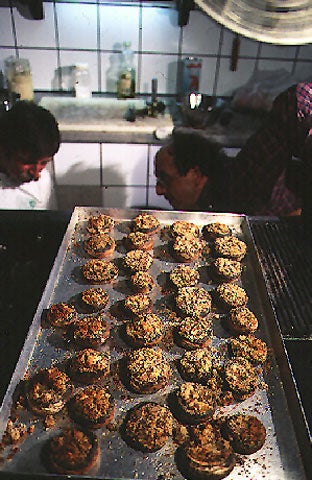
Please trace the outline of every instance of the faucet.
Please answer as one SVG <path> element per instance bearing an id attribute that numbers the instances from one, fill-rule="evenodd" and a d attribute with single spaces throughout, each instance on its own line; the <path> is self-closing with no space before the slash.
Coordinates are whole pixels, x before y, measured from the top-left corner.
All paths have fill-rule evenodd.
<path id="1" fill-rule="evenodd" d="M 150 102 L 146 101 L 147 109 L 147 115 L 151 117 L 157 117 L 158 114 L 160 114 L 164 112 L 166 107 L 164 103 L 165 102 L 159 101 L 157 100 L 157 96 L 158 82 L 157 78 L 153 78 L 152 81 L 152 97 Z"/>
<path id="2" fill-rule="evenodd" d="M 160 114 L 164 113 L 166 106 L 164 102 L 157 100 L 157 79 L 153 77 L 152 82 L 152 94 L 151 101 L 146 101 L 146 107 L 142 109 L 138 110 L 130 106 L 124 116 L 125 120 L 130 122 L 134 122 L 137 117 L 144 117 L 146 116 L 156 118 Z"/>

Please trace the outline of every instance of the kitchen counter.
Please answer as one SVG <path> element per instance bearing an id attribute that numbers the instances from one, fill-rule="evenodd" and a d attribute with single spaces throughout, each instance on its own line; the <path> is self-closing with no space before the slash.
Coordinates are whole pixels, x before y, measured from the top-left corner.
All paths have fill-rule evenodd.
<path id="1" fill-rule="evenodd" d="M 68 124 L 64 122 L 59 122 L 59 127 L 61 134 L 61 138 L 63 142 L 76 143 L 116 143 L 147 144 L 161 144 L 164 138 L 170 135 L 174 126 L 170 115 L 165 115 L 154 118 L 147 117 L 135 119 L 135 122 L 129 122 L 125 120 L 116 120 L 112 121 L 106 120 L 98 124 Z"/>
<path id="2" fill-rule="evenodd" d="M 42 97 L 39 104 L 50 111 L 58 121 L 62 142 L 85 143 L 159 143 L 165 137 L 170 135 L 174 125 L 171 115 L 167 112 L 153 116 L 143 115 L 146 104 L 144 100 L 136 99 L 118 100 L 114 98 L 101 98 L 93 97 L 88 99 L 53 97 Z M 135 111 L 135 121 L 129 121 L 125 119 L 128 115 L 132 115 Z"/>
<path id="3" fill-rule="evenodd" d="M 185 125 L 195 125 L 192 119 L 197 122 L 196 111 L 189 114 L 191 122 L 183 118 L 180 107 L 171 100 L 164 99 L 166 110 L 164 114 L 160 114 L 155 117 L 143 116 L 137 116 L 134 122 L 127 121 L 123 118 L 129 106 L 139 110 L 146 106 L 145 101 L 137 99 L 124 101 L 111 98 L 100 98 L 82 99 L 55 97 L 42 97 L 39 104 L 52 112 L 59 124 L 62 141 L 70 143 L 125 143 L 162 144 L 165 138 L 170 135 L 174 126 Z M 246 141 L 261 125 L 263 121 L 263 116 L 252 113 L 227 109 L 227 113 L 221 111 L 220 118 L 214 110 L 205 117 L 205 127 L 201 127 L 211 139 L 228 148 L 240 148 Z M 228 116 L 226 122 L 224 113 Z"/>
<path id="4" fill-rule="evenodd" d="M 0 210 L 0 301 L 1 323 L 0 348 L 1 370 L 0 395 L 2 400 L 19 356 L 24 340 L 47 281 L 56 255 L 71 216 L 71 211 L 14 211 Z M 294 335 L 290 336 L 286 333 L 283 339 L 295 382 L 294 394 L 298 396 L 299 403 L 302 407 L 303 422 L 306 422 L 307 434 L 302 440 L 307 448 L 309 434 L 312 429 L 311 407 L 312 349 L 312 342 L 311 335 L 302 337 Z M 265 273 L 270 275 L 271 280 L 275 272 L 265 272 L 266 266 L 265 258 L 272 253 L 272 245 L 265 249 L 261 244 L 261 251 L 258 250 Z M 281 318 L 281 331 L 283 336 L 283 312 L 276 302 L 271 288 L 270 294 L 277 319 Z M 256 221 L 251 221 L 251 228 L 258 224 L 274 226 L 284 221 L 279 219 L 261 220 L 257 217 Z M 298 219 L 286 219 L 288 235 L 298 231 Z M 305 240 L 298 236 L 297 250 L 306 248 Z M 311 298 L 304 298 L 304 291 L 299 302 L 310 302 Z M 307 272 L 306 281 L 311 284 L 310 272 Z M 282 288 L 285 301 L 288 294 L 287 289 Z M 283 231 L 283 242 L 287 244 L 287 237 Z M 292 388 L 286 385 L 285 389 Z M 279 273 L 275 278 L 279 279 Z"/>

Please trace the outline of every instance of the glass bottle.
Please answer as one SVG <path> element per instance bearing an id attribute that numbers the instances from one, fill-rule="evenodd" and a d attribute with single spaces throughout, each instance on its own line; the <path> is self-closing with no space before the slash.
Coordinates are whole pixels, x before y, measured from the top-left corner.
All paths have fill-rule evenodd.
<path id="1" fill-rule="evenodd" d="M 121 64 L 118 81 L 117 95 L 119 99 L 130 98 L 135 97 L 135 70 L 133 66 L 133 52 L 131 49 L 131 42 L 124 42 L 123 45 Z"/>
<path id="2" fill-rule="evenodd" d="M 74 84 L 75 94 L 77 98 L 90 98 L 92 94 L 91 92 L 90 77 L 88 64 L 84 63 L 76 63 L 74 69 Z"/>

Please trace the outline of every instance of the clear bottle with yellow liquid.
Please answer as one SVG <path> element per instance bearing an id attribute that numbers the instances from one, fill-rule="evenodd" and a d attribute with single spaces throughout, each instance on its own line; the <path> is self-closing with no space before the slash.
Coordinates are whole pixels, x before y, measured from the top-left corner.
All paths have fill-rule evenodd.
<path id="1" fill-rule="evenodd" d="M 124 42 L 123 45 L 122 57 L 121 66 L 118 78 L 117 91 L 117 96 L 119 99 L 134 98 L 135 96 L 135 70 L 133 66 L 133 53 L 130 42 Z"/>

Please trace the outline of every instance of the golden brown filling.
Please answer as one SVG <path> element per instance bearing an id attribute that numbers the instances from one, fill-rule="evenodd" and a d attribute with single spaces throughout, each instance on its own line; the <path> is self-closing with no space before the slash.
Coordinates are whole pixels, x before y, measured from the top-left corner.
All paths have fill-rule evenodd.
<path id="1" fill-rule="evenodd" d="M 240 262 L 238 261 L 227 258 L 222 257 L 218 257 L 213 263 L 213 266 L 217 274 L 221 276 L 222 277 L 230 279 L 239 277 L 241 274 L 242 270 L 242 266 Z"/>
<path id="2" fill-rule="evenodd" d="M 138 291 L 142 291 L 147 292 L 152 290 L 154 285 L 154 280 L 152 276 L 146 272 L 140 271 L 137 272 L 131 276 L 131 281 L 134 288 Z"/>
<path id="3" fill-rule="evenodd" d="M 92 216 L 88 219 L 87 230 L 91 233 L 106 233 L 110 231 L 111 231 L 114 226 L 114 222 L 115 223 L 113 218 L 107 215 L 103 214 L 98 214 L 100 215 Z"/>
<path id="4" fill-rule="evenodd" d="M 218 222 L 213 222 L 215 223 L 211 223 L 204 226 L 203 231 L 204 235 L 207 235 L 208 237 L 215 238 L 220 236 L 221 237 L 232 234 L 230 227 L 226 224 Z"/>
<path id="5" fill-rule="evenodd" d="M 160 224 L 159 220 L 154 216 L 150 214 L 144 213 L 142 213 L 133 219 L 133 222 L 134 230 L 148 233 L 156 230 L 159 228 Z"/>
<path id="6" fill-rule="evenodd" d="M 97 385 L 91 385 L 79 391 L 72 399 L 70 403 L 70 409 L 72 413 L 74 413 L 75 417 L 81 417 L 85 420 L 96 423 L 102 420 L 105 416 L 110 416 L 114 407 L 114 401 L 112 396 L 107 389 Z"/>
<path id="7" fill-rule="evenodd" d="M 232 323 L 234 327 L 243 331 L 249 332 L 253 332 L 257 330 L 258 326 L 258 321 L 254 313 L 246 307 L 238 307 L 230 310 L 230 318 Z"/>
<path id="8" fill-rule="evenodd" d="M 96 234 L 98 235 L 93 235 L 88 238 L 84 243 L 84 248 L 86 252 L 90 255 L 95 257 L 115 248 L 115 240 L 111 237 L 109 235 L 103 234 Z"/>
<path id="9" fill-rule="evenodd" d="M 191 222 L 180 220 L 182 221 L 177 221 L 172 224 L 171 227 L 171 231 L 174 237 L 179 236 L 184 237 L 188 237 L 192 236 L 194 237 L 198 237 L 200 233 L 200 230 L 198 226 Z"/>
<path id="10" fill-rule="evenodd" d="M 85 278 L 91 282 L 100 283 L 109 283 L 113 280 L 117 278 L 118 274 L 118 270 L 116 266 L 112 262 L 108 262 L 104 260 L 93 259 L 88 262 L 82 267 L 82 272 Z"/>
<path id="11" fill-rule="evenodd" d="M 160 349 L 143 347 L 130 353 L 128 359 L 128 372 L 131 378 L 131 384 L 136 387 L 161 383 L 168 380 L 171 374 L 171 369 L 169 364 Z"/>
<path id="12" fill-rule="evenodd" d="M 186 455 L 188 459 L 192 461 L 192 466 L 199 468 L 199 471 L 205 471 L 205 467 L 213 472 L 218 471 L 218 467 L 228 469 L 226 472 L 226 476 L 234 466 L 235 462 L 232 449 L 229 442 L 219 437 L 215 442 L 205 442 L 198 444 L 192 441 L 186 448 Z M 224 473 L 223 475 L 218 478 L 224 478 Z"/>
<path id="13" fill-rule="evenodd" d="M 179 404 L 184 411 L 188 414 L 192 416 L 202 416 L 211 415 L 215 408 L 216 404 L 216 400 L 214 395 L 212 391 L 207 387 L 202 385 L 189 382 L 185 382 L 178 389 L 176 393 Z"/>
<path id="14" fill-rule="evenodd" d="M 237 307 L 245 305 L 248 301 L 248 297 L 244 289 L 236 284 L 232 284 L 224 283 L 217 287 L 216 291 L 220 299 L 226 304 L 233 307 Z"/>
<path id="15" fill-rule="evenodd" d="M 92 460 L 92 455 L 95 445 L 95 438 L 92 436 L 76 429 L 70 429 L 64 431 L 62 434 L 53 438 L 50 443 L 50 457 L 55 464 L 68 469 L 75 469 L 83 466 L 88 463 L 88 460 Z"/>
<path id="16" fill-rule="evenodd" d="M 142 293 L 137 293 L 139 294 L 132 295 L 125 298 L 125 308 L 129 310 L 134 314 L 138 315 L 143 313 L 150 309 L 152 304 L 151 298 L 146 294 Z"/>
<path id="17" fill-rule="evenodd" d="M 59 411 L 62 407 L 66 400 L 64 396 L 72 389 L 71 381 L 67 374 L 61 371 L 56 367 L 52 367 L 50 368 L 41 370 L 38 372 L 30 379 L 27 391 L 27 397 L 33 407 L 44 410 L 45 409 L 55 412 Z"/>
<path id="18" fill-rule="evenodd" d="M 7 422 L 6 428 L 3 435 L 2 439 L 3 445 L 15 445 L 19 443 L 24 440 L 26 436 L 28 431 L 27 426 L 23 423 L 17 422 L 16 424 L 10 417 Z"/>
<path id="19" fill-rule="evenodd" d="M 144 249 L 148 247 L 152 249 L 153 241 L 149 235 L 143 232 L 139 231 L 135 232 L 130 232 L 126 238 L 126 242 L 128 246 L 130 246 L 135 249 Z"/>
<path id="20" fill-rule="evenodd" d="M 155 314 L 149 313 L 136 318 L 126 324 L 126 334 L 134 340 L 139 340 L 145 343 L 151 342 L 157 339 L 163 335 L 164 330 L 163 321 Z"/>
<path id="21" fill-rule="evenodd" d="M 110 365 L 110 357 L 108 352 L 100 352 L 90 348 L 86 348 L 78 352 L 71 362 L 71 369 L 77 373 L 82 374 L 88 373 L 95 374 L 104 372 L 109 373 Z"/>
<path id="22" fill-rule="evenodd" d="M 45 383 L 49 387 L 62 394 L 66 392 L 71 384 L 69 377 L 65 373 L 61 371 L 56 367 L 50 367 L 49 369 L 43 370 L 39 373 L 42 383 Z"/>
<path id="23" fill-rule="evenodd" d="M 73 330 L 73 339 L 76 341 L 81 341 L 86 342 L 91 341 L 95 341 L 99 343 L 103 343 L 108 337 L 109 333 L 109 327 L 107 322 L 100 316 L 92 317 L 94 316 L 86 316 L 75 323 Z"/>
<path id="24" fill-rule="evenodd" d="M 89 306 L 100 307 L 104 308 L 107 304 L 109 300 L 109 297 L 107 292 L 101 288 L 100 287 L 98 288 L 91 288 L 84 291 L 81 295 L 82 301 Z"/>
<path id="25" fill-rule="evenodd" d="M 151 266 L 153 262 L 153 257 L 147 252 L 140 250 L 133 250 L 129 252 L 124 256 L 124 264 L 126 268 L 128 268 L 133 271 L 147 271 Z"/>
<path id="26" fill-rule="evenodd" d="M 192 317 L 201 316 L 210 312 L 211 306 L 212 301 L 211 296 L 208 291 L 201 287 L 193 286 L 195 287 L 183 287 L 179 289 L 175 299 L 177 307 L 185 314 Z"/>
<path id="27" fill-rule="evenodd" d="M 252 335 L 238 335 L 240 336 L 230 339 L 230 346 L 232 354 L 237 357 L 242 357 L 247 359 L 252 363 L 265 363 L 267 356 L 267 347 L 265 342 L 259 339 Z"/>
<path id="28" fill-rule="evenodd" d="M 172 246 L 174 254 L 186 260 L 191 260 L 198 257 L 201 253 L 203 248 L 203 244 L 202 241 L 195 237 L 190 236 L 188 237 L 177 236 Z"/>
<path id="29" fill-rule="evenodd" d="M 171 282 L 175 285 L 176 288 L 179 288 L 187 286 L 195 286 L 199 281 L 199 272 L 195 269 L 189 266 L 185 265 L 180 265 L 174 269 L 170 272 L 170 278 Z"/>
<path id="30" fill-rule="evenodd" d="M 221 237 L 216 239 L 214 243 L 214 247 L 217 254 L 224 257 L 228 257 L 237 258 L 241 259 L 246 255 L 247 247 L 245 243 L 237 238 L 231 235 L 232 236 Z"/>
<path id="31" fill-rule="evenodd" d="M 188 351 L 184 353 L 180 360 L 180 364 L 183 371 L 187 376 L 194 380 L 203 381 L 210 377 L 212 372 L 212 358 L 210 349 L 203 348 L 195 350 L 191 351 Z"/>
<path id="32" fill-rule="evenodd" d="M 74 307 L 69 305 L 65 303 L 59 303 L 51 305 L 47 312 L 47 320 L 50 325 L 57 327 L 66 327 L 72 323 L 77 318 L 77 313 Z"/>
<path id="33" fill-rule="evenodd" d="M 258 386 L 259 380 L 257 373 L 255 369 L 249 361 L 238 356 L 235 360 L 228 360 L 224 367 L 225 379 L 230 389 L 237 393 L 244 394 L 248 394 L 253 392 L 256 388 Z"/>
<path id="34" fill-rule="evenodd" d="M 125 427 L 127 435 L 140 447 L 147 450 L 157 450 L 163 446 L 172 434 L 173 430 L 173 421 L 171 413 L 167 408 L 155 403 L 149 402 L 135 407 L 130 411 Z"/>
<path id="35" fill-rule="evenodd" d="M 192 344 L 196 346 L 206 342 L 207 340 L 212 338 L 212 320 L 208 318 L 204 318 L 200 319 L 196 318 L 186 317 L 177 327 L 177 332 L 179 337 L 183 340 Z"/>

